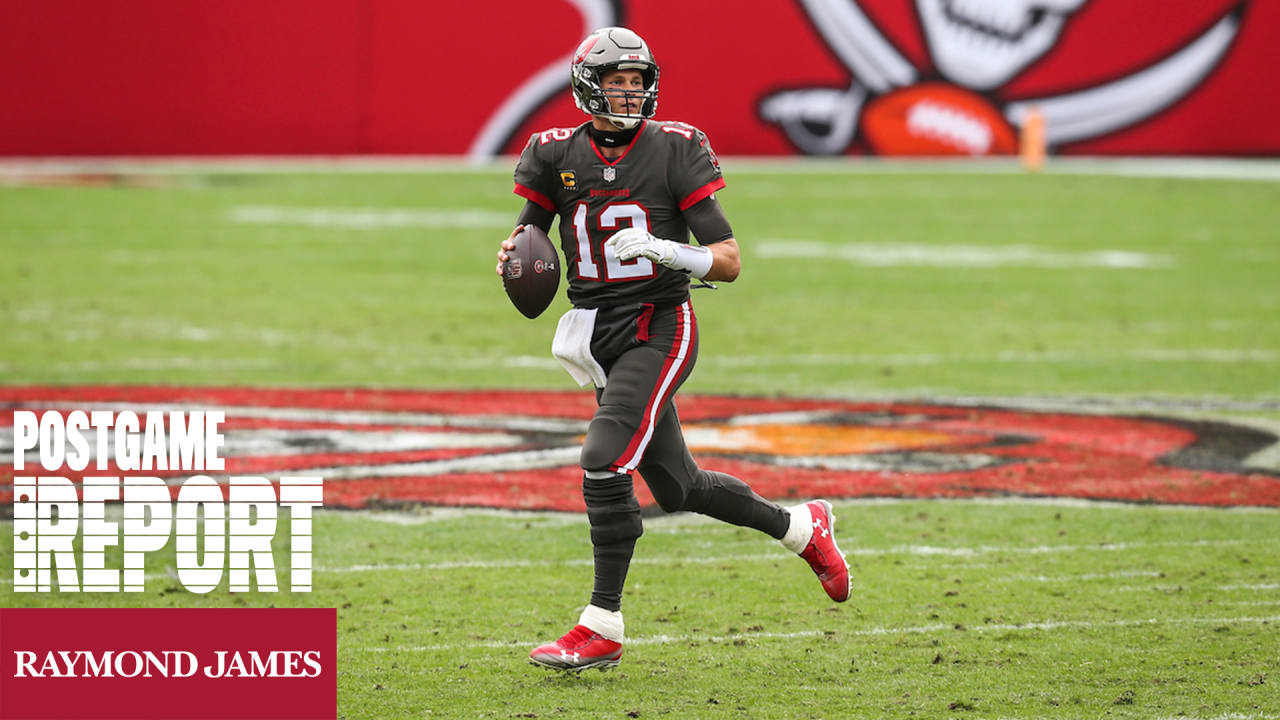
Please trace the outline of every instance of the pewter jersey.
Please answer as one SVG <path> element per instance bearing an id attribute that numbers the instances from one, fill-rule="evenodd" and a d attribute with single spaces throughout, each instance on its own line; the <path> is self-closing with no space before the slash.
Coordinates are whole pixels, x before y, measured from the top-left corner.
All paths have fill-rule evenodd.
<path id="1" fill-rule="evenodd" d="M 569 281 L 568 296 L 574 307 L 599 307 L 630 303 L 678 304 L 689 298 L 689 276 L 642 257 L 620 262 L 604 243 L 615 231 L 632 226 L 645 228 L 656 237 L 688 244 L 690 231 L 681 213 L 725 186 L 717 160 L 704 133 L 685 123 L 645 121 L 621 157 L 607 161 L 591 139 L 587 122 L 576 128 L 559 128 L 533 134 L 522 153 L 514 174 L 515 193 L 559 215 L 559 232 Z"/>

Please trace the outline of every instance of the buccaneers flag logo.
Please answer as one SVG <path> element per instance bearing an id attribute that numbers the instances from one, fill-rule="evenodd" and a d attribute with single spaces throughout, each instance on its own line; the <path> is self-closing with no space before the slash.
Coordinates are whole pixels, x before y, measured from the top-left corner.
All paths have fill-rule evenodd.
<path id="1" fill-rule="evenodd" d="M 1235 7 L 1187 38 L 1184 44 L 1163 58 L 1123 76 L 1056 94 L 1006 101 L 998 92 L 1036 62 L 1051 55 L 1064 29 L 1089 0 L 915 0 L 916 15 L 933 67 L 925 70 L 914 66 L 871 19 L 863 7 L 868 0 L 799 0 L 818 32 L 853 76 L 847 88 L 810 87 L 790 89 L 766 95 L 758 105 L 761 118 L 778 126 L 801 152 L 817 155 L 841 154 L 858 138 L 875 154 L 984 155 L 1014 152 L 1016 133 L 1034 107 L 1043 115 L 1049 146 L 1090 139 L 1128 127 L 1164 110 L 1191 91 L 1215 69 L 1236 38 L 1245 5 Z"/>

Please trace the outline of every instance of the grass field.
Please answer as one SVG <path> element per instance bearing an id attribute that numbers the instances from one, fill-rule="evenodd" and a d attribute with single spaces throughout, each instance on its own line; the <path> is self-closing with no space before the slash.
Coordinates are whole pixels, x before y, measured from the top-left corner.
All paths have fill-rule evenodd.
<path id="1" fill-rule="evenodd" d="M 630 639 L 620 671 L 559 677 L 525 665 L 528 647 L 564 632 L 585 602 L 591 575 L 585 518 L 574 514 L 442 511 L 324 512 L 316 524 L 316 588 L 311 594 L 188 595 L 172 576 L 173 557 L 152 557 L 145 595 L 19 595 L 0 582 L 0 605 L 311 606 L 339 608 L 339 713 L 344 717 L 1167 718 L 1280 719 L 1280 511 L 1263 508 L 1232 509 L 990 499 L 963 501 L 837 501 L 838 531 L 854 566 L 855 596 L 844 606 L 830 605 L 805 565 L 757 534 L 684 516 L 648 520 L 624 601 Z M 1042 398 L 1045 402 L 1105 404 L 1116 412 L 1222 416 L 1275 428 L 1280 407 L 1280 182 L 1064 174 L 968 173 L 951 166 L 736 166 L 730 158 L 723 201 L 744 250 L 740 282 L 696 294 L 702 353 L 686 392 L 865 398 Z M 284 387 L 570 388 L 547 351 L 563 298 L 535 322 L 518 316 L 492 273 L 494 250 L 519 208 L 507 170 L 370 173 L 149 171 L 140 174 L 31 177 L 0 189 L 0 382 L 6 385 L 141 384 Z M 12 521 L 0 523 L 0 566 L 12 568 Z"/>
<path id="2" fill-rule="evenodd" d="M 0 593 L 5 605 L 37 603 L 70 606 L 310 606 L 339 608 L 339 711 L 343 717 L 673 717 L 841 718 L 864 717 L 1089 718 L 1272 718 L 1280 707 L 1280 559 L 1274 510 L 1215 511 L 1118 505 L 916 502 L 836 504 L 837 526 L 855 573 L 855 597 L 844 605 L 830 604 L 805 564 L 754 532 L 680 516 L 649 522 L 630 575 L 625 609 L 631 639 L 619 671 L 561 677 L 525 664 L 529 648 L 563 632 L 585 600 L 591 577 L 585 518 L 576 515 L 423 513 L 419 516 L 328 512 L 317 523 L 316 589 L 311 594 L 194 596 L 181 589 L 169 559 L 151 558 L 147 594 L 29 596 Z"/>
<path id="3" fill-rule="evenodd" d="M 688 391 L 808 394 L 1144 394 L 1249 398 L 1280 396 L 1280 183 L 1079 176 L 753 172 L 736 174 L 727 163 L 729 189 L 719 194 L 744 248 L 741 282 L 695 298 L 706 348 Z M 148 176 L 161 187 L 13 188 L 0 191 L 1 315 L 9 332 L 0 370 L 7 382 L 142 382 L 469 387 L 567 387 L 565 376 L 548 356 L 549 339 L 564 300 L 533 322 L 513 312 L 492 270 L 494 249 L 521 205 L 502 170 L 466 173 Z M 1098 267 L 1091 252 L 1126 251 L 1148 267 Z M 881 246 L 942 257 L 942 267 L 892 258 Z M 840 258 L 852 247 L 881 265 Z M 778 257 L 799 241 L 806 257 Z"/>

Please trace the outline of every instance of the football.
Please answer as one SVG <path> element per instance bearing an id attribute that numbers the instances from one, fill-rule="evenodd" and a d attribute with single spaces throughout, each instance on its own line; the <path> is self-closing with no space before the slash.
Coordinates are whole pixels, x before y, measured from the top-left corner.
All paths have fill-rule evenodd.
<path id="1" fill-rule="evenodd" d="M 1017 140 L 1013 129 L 994 105 L 985 97 L 961 88 L 936 83 L 920 85 L 886 94 L 869 102 L 863 114 L 862 125 L 868 141 L 874 151 L 881 154 L 904 155 L 988 155 L 1012 154 L 1017 151 Z"/>
<path id="2" fill-rule="evenodd" d="M 544 231 L 534 225 L 526 225 L 514 238 L 515 249 L 507 251 L 508 259 L 503 266 L 503 282 L 506 292 L 514 306 L 528 318 L 536 318 L 550 305 L 558 289 L 560 276 L 558 251 Z"/>

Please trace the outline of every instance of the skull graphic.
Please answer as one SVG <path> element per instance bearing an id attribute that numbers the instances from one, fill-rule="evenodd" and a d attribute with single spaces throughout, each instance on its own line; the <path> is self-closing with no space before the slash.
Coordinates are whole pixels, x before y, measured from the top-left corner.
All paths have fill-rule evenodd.
<path id="1" fill-rule="evenodd" d="M 1215 68 L 1237 36 L 1244 4 L 1223 14 L 1212 25 L 1160 60 L 1107 82 L 1056 95 L 1015 99 L 1003 97 L 1002 89 L 1055 47 L 1069 18 L 1091 0 L 915 0 L 922 32 L 938 76 L 913 64 L 863 11 L 864 0 L 798 0 L 835 56 L 845 64 L 852 75 L 848 87 L 801 87 L 777 90 L 761 98 L 758 111 L 764 120 L 778 125 L 795 147 L 808 155 L 842 154 L 859 137 L 875 153 L 924 154 L 918 149 L 975 154 L 1011 151 L 1014 134 L 1034 107 L 1047 124 L 1043 136 L 1050 146 L 1090 139 L 1132 125 L 1163 110 L 1192 90 Z"/>
<path id="2" fill-rule="evenodd" d="M 1062 30 L 1067 17 L 1081 7 L 1086 0 L 917 0 L 917 7 L 934 61 L 942 74 L 959 85 L 981 90 L 1000 86 L 1052 47 Z"/>

